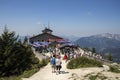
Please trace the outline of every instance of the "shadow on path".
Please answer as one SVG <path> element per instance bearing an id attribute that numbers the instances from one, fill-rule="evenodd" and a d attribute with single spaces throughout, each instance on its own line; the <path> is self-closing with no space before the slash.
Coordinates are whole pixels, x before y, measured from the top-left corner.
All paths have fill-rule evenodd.
<path id="1" fill-rule="evenodd" d="M 70 72 L 60 71 L 60 74 L 68 74 Z"/>

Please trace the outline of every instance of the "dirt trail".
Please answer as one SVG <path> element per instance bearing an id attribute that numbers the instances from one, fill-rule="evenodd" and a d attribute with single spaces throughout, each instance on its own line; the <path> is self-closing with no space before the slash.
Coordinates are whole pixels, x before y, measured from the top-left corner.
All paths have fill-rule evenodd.
<path id="1" fill-rule="evenodd" d="M 52 73 L 51 67 L 50 63 L 39 71 L 29 78 L 23 78 L 23 80 L 73 80 L 73 78 L 70 78 L 73 73 L 75 73 L 78 78 L 79 76 L 79 79 L 77 80 L 84 80 L 83 77 L 84 76 L 91 73 L 95 73 L 102 72 L 105 76 L 109 77 L 113 76 L 111 77 L 120 77 L 120 74 L 117 74 L 109 72 L 104 72 L 103 70 L 104 68 L 93 67 L 91 68 L 87 68 L 73 69 L 71 70 L 66 68 L 66 64 L 64 60 L 62 60 L 62 66 L 61 73 L 57 75 L 55 74 L 57 73 Z M 40 60 L 41 56 L 39 56 L 35 55 L 38 57 L 39 57 Z M 120 79 L 116 79 L 114 80 L 118 80 Z"/>

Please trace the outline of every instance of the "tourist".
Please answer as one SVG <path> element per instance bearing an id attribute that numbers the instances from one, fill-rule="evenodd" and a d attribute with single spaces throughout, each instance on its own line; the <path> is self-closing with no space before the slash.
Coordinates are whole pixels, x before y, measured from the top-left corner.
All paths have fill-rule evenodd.
<path id="1" fill-rule="evenodd" d="M 56 64 L 56 59 L 54 54 L 53 57 L 51 59 L 52 71 L 53 74 L 55 72 Z"/>
<path id="2" fill-rule="evenodd" d="M 70 55 L 70 59 L 71 59 L 75 56 L 74 55 L 71 51 Z"/>
<path id="3" fill-rule="evenodd" d="M 63 61 L 64 59 L 66 63 L 68 58 L 67 56 L 66 53 L 63 58 Z"/>
<path id="4" fill-rule="evenodd" d="M 59 55 L 57 55 L 56 60 L 56 74 L 60 74 L 60 69 L 63 67 L 61 65 L 62 63 L 61 59 Z"/>

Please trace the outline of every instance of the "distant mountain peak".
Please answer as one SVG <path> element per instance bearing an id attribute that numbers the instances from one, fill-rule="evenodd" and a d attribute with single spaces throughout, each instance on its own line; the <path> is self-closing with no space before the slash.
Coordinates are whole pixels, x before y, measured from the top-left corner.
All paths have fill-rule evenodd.
<path id="1" fill-rule="evenodd" d="M 120 34 L 116 34 L 104 33 L 105 34 L 100 34 L 87 37 L 82 37 L 75 41 L 75 45 L 76 44 L 83 48 L 91 48 L 89 49 L 95 48 L 97 52 L 98 52 L 104 55 L 105 53 L 105 55 L 109 53 L 111 53 L 114 59 L 114 61 L 119 62 L 120 64 L 120 57 L 119 59 L 120 55 L 119 52 L 120 54 Z"/>
<path id="2" fill-rule="evenodd" d="M 120 41 L 120 34 L 114 34 L 106 33 L 102 33 L 104 34 L 93 35 L 93 37 L 97 37 L 102 38 L 100 37 L 106 38 L 118 40 Z"/>

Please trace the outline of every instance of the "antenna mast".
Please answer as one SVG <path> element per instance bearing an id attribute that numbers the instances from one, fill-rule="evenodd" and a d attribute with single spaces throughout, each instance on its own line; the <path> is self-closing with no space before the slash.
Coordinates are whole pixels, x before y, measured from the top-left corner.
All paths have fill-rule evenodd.
<path id="1" fill-rule="evenodd" d="M 48 20 L 48 27 L 50 30 L 50 22 Z"/>

